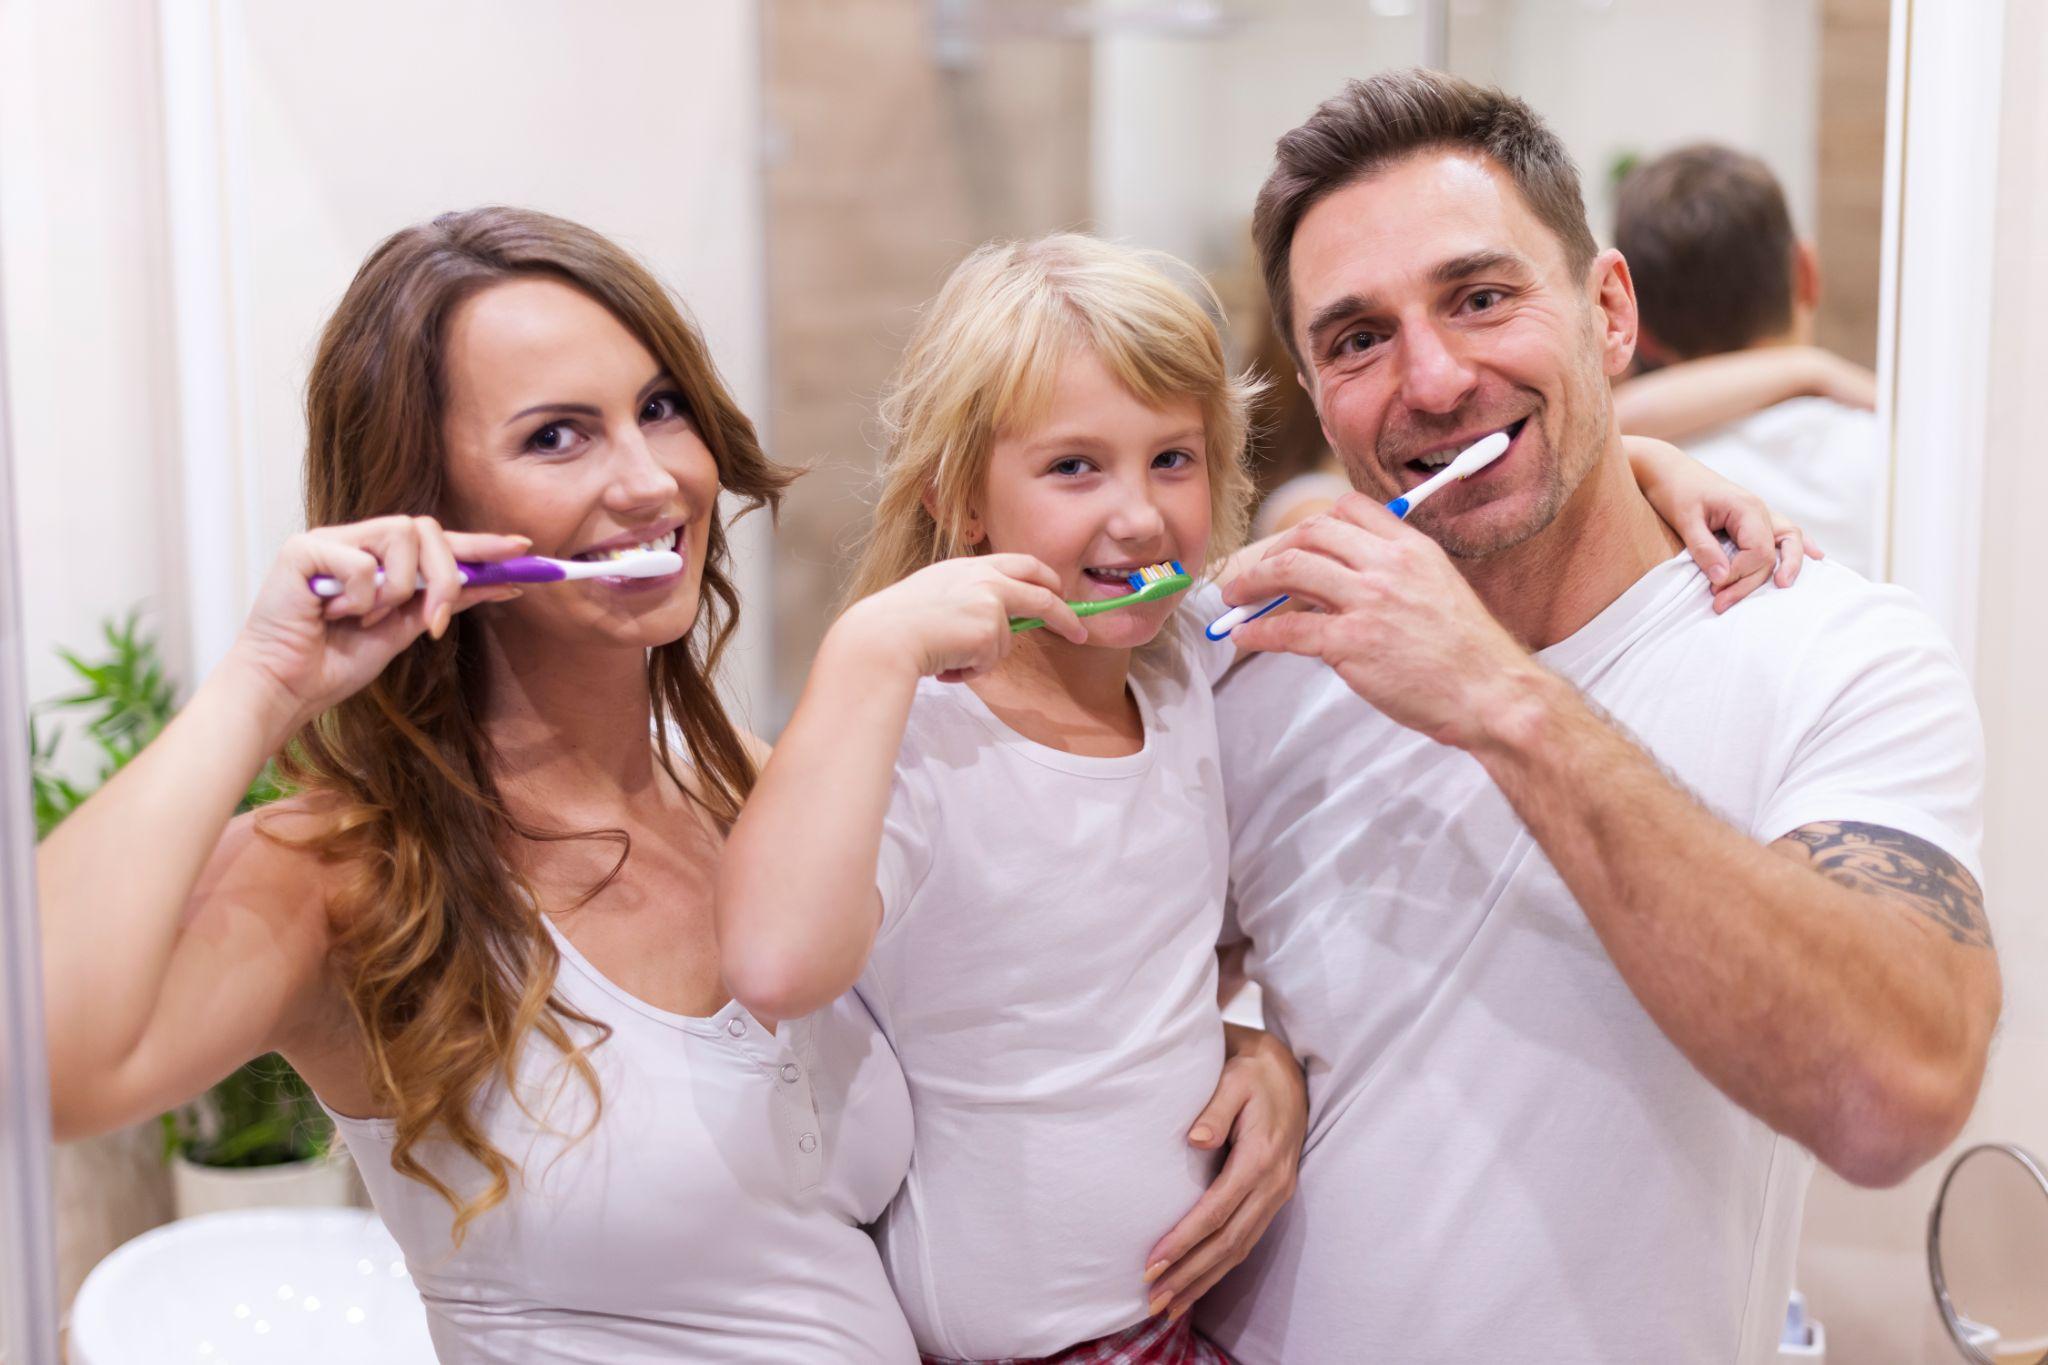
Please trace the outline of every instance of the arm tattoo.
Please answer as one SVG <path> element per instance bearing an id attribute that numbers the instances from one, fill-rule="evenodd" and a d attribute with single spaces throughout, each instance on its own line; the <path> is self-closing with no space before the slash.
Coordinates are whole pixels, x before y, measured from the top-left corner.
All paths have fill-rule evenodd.
<path id="1" fill-rule="evenodd" d="M 1959 945 L 1991 948 L 1991 932 L 1984 913 L 1982 891 L 1969 871 L 1935 844 L 1895 829 L 1857 821 L 1813 823 L 1791 832 L 1778 842 L 1803 848 L 1808 865 L 1840 885 L 1901 902 Z"/>

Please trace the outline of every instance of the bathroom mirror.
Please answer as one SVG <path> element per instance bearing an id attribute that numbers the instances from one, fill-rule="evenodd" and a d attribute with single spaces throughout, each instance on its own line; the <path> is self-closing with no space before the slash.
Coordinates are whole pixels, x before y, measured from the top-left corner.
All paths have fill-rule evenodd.
<path id="1" fill-rule="evenodd" d="M 1928 1223 L 1928 1264 L 1933 1292 L 1946 1329 L 1965 1359 L 1983 1365 L 2040 1365 L 2048 1360 L 2048 1173 L 2034 1156 L 2014 1144 L 1994 1143 L 1972 1147 L 1957 1157 L 1946 1172 Z"/>

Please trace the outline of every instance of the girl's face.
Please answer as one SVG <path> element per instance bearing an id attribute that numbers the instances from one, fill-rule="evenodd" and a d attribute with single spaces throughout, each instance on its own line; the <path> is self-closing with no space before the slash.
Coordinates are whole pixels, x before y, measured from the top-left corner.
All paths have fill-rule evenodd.
<path id="1" fill-rule="evenodd" d="M 999 436 L 992 450 L 984 493 L 967 529 L 992 551 L 1034 554 L 1062 578 L 1063 596 L 1076 600 L 1110 598 L 1130 593 L 1128 575 L 1143 567 L 1175 559 L 1193 574 L 1203 561 L 1211 529 L 1210 487 L 1201 406 L 1192 396 L 1155 409 L 1136 398 L 1087 350 L 1077 350 L 1062 363 L 1043 423 Z M 1084 618 L 1092 645 L 1129 649 L 1152 640 L 1179 600 L 1169 599 Z"/>
<path id="2" fill-rule="evenodd" d="M 719 488 L 715 460 L 697 431 L 680 388 L 632 333 L 588 295 L 553 279 L 527 278 L 496 284 L 466 300 L 449 319 L 443 359 L 446 395 L 442 424 L 447 460 L 446 521 L 457 529 L 523 534 L 533 539 L 533 555 L 586 560 L 642 545 L 676 549 L 684 561 L 680 572 L 656 579 L 596 579 L 549 585 L 491 609 L 493 616 L 565 641 L 598 639 L 643 648 L 669 643 L 685 635 L 696 619 L 707 539 Z"/>

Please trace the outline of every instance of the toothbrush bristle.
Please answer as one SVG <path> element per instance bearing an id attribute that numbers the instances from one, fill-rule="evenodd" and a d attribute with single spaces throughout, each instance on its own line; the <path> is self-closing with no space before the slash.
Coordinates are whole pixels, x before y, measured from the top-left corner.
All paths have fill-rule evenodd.
<path id="1" fill-rule="evenodd" d="M 1128 580 L 1134 591 L 1140 591 L 1154 582 L 1179 575 L 1183 572 L 1179 561 L 1168 561 L 1142 568 L 1129 576 Z"/>

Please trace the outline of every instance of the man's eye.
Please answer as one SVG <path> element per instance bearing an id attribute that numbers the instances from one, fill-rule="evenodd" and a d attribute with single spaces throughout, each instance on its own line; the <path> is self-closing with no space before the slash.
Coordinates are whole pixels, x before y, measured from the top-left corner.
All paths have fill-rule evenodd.
<path id="1" fill-rule="evenodd" d="M 1467 303 L 1475 309 L 1482 311 L 1492 308 L 1500 302 L 1502 295 L 1500 291 L 1491 289 L 1476 290 L 1468 298 Z"/>
<path id="2" fill-rule="evenodd" d="M 1336 349 L 1339 355 L 1357 355 L 1365 353 L 1378 343 L 1379 338 L 1371 332 L 1362 330 L 1349 333 L 1339 339 Z"/>

